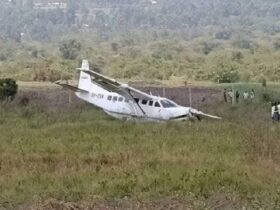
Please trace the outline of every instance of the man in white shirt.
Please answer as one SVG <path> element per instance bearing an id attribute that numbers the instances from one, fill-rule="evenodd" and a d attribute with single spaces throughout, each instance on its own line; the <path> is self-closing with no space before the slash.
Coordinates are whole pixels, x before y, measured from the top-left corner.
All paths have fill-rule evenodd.
<path id="1" fill-rule="evenodd" d="M 272 121 L 274 122 L 279 121 L 279 115 L 280 117 L 279 112 L 279 104 L 274 102 L 275 103 L 272 103 L 271 113 L 272 115 Z"/>
<path id="2" fill-rule="evenodd" d="M 278 114 L 278 119 L 276 120 L 280 121 L 280 102 L 277 102 L 277 106 Z"/>
<path id="3" fill-rule="evenodd" d="M 247 101 L 249 97 L 249 94 L 246 90 L 243 94 L 243 97 L 244 101 Z"/>
<path id="4" fill-rule="evenodd" d="M 233 91 L 231 88 L 228 92 L 229 100 L 230 103 L 232 103 L 234 95 Z"/>

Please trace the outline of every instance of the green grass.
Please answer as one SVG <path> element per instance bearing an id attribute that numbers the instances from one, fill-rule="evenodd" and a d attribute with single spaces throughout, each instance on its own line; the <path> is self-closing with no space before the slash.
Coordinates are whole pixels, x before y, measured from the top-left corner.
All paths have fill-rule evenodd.
<path id="1" fill-rule="evenodd" d="M 0 113 L 0 203 L 10 202 L 16 205 L 54 198 L 59 200 L 76 202 L 108 199 L 122 199 L 126 197 L 133 200 L 153 200 L 170 197 L 184 199 L 188 198 L 204 201 L 213 196 L 222 194 L 235 201 L 255 208 L 259 207 L 274 208 L 278 207 L 280 179 L 279 174 L 280 147 L 279 142 L 279 125 L 270 123 L 270 116 L 265 107 L 258 105 L 232 107 L 220 106 L 216 113 L 224 117 L 224 121 L 206 121 L 195 123 L 140 124 L 119 121 L 112 119 L 99 111 L 88 107 L 74 108 L 63 110 L 56 108 L 41 110 L 34 107 L 20 107 L 16 105 L 11 107 L 2 106 Z M 255 112 L 249 112 L 253 108 Z"/>

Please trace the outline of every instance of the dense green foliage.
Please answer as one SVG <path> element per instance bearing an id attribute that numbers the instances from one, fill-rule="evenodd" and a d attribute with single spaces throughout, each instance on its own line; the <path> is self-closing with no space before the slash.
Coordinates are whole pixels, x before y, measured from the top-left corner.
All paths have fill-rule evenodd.
<path id="1" fill-rule="evenodd" d="M 8 99 L 13 100 L 16 94 L 17 94 L 18 86 L 16 83 L 16 81 L 12 79 L 6 78 L 8 79 L 0 79 L 0 100 L 3 100 Z"/>
<path id="2" fill-rule="evenodd" d="M 102 1 L 96 0 L 84 0 L 76 1 L 72 0 L 66 1 L 68 5 L 67 9 L 63 10 L 45 10 L 35 9 L 34 4 L 39 1 L 33 0 L 24 1 L 20 0 L 14 0 L 10 2 L 6 1 L 1 1 L 0 6 L 0 19 L 5 20 L 0 22 L 1 34 L 5 37 L 13 38 L 20 41 L 20 33 L 24 33 L 29 36 L 36 39 L 48 39 L 57 34 L 62 34 L 68 31 L 72 27 L 78 29 L 87 24 L 89 28 L 95 29 L 101 34 L 108 37 L 117 33 L 121 33 L 136 29 L 163 29 L 182 30 L 185 34 L 193 33 L 193 36 L 197 36 L 203 31 L 204 27 L 210 26 L 216 28 L 215 36 L 219 39 L 229 39 L 234 31 L 240 29 L 256 30 L 271 34 L 278 33 L 280 29 L 279 20 L 279 13 L 280 3 L 276 0 L 269 0 L 265 2 L 258 0 L 253 1 L 239 0 L 234 1 L 226 0 L 196 0 L 195 2 L 191 0 L 159 0 L 156 5 L 147 0 L 135 0 L 131 1 L 127 0 L 112 1 L 106 0 Z M 243 41 L 244 47 L 249 47 L 248 43 Z M 47 0 L 41 2 L 49 2 Z"/>
<path id="3" fill-rule="evenodd" d="M 68 5 L 66 9 L 39 9 L 34 7 L 35 0 L 26 1 L 23 5 L 20 0 L 11 1 L 0 1 L 0 70 L 1 76 L 8 76 L 24 80 L 54 80 L 58 78 L 70 78 L 75 75 L 74 70 L 83 58 L 89 59 L 93 67 L 100 69 L 109 75 L 121 78 L 152 79 L 172 79 L 180 77 L 186 80 L 210 80 L 217 81 L 217 77 L 221 77 L 221 72 L 234 72 L 234 79 L 224 81 L 248 80 L 259 81 L 263 79 L 274 81 L 280 81 L 280 69 L 279 34 L 280 26 L 278 14 L 279 2 L 275 0 L 271 0 L 264 2 L 259 0 L 253 1 L 240 0 L 236 1 L 212 0 L 199 0 L 194 2 L 189 0 L 162 0 L 153 5 L 150 1 L 139 0 L 135 1 L 124 0 L 114 1 L 101 1 L 95 0 L 67 1 Z"/>
<path id="4" fill-rule="evenodd" d="M 69 42 L 65 43 L 62 44 L 59 49 L 62 54 L 62 56 L 64 59 L 68 59 L 73 60 L 77 58 L 78 54 L 78 51 L 79 53 L 81 47 L 80 43 L 75 40 L 70 40 Z"/>

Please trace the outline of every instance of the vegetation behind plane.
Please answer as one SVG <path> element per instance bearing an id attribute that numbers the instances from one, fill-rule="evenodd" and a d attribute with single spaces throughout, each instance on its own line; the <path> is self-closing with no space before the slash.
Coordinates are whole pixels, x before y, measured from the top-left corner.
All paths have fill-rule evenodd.
<path id="1" fill-rule="evenodd" d="M 170 79 L 179 77 L 188 80 L 213 80 L 218 82 L 253 81 L 265 80 L 279 81 L 280 64 L 279 60 L 280 38 L 278 34 L 280 29 L 277 10 L 280 6 L 278 1 L 269 0 L 269 3 L 261 1 L 248 2 L 244 0 L 234 1 L 198 1 L 194 2 L 181 0 L 171 1 L 158 0 L 154 5 L 149 1 L 68 1 L 67 10 L 59 9 L 49 10 L 35 9 L 31 0 L 24 5 L 18 0 L 10 2 L 0 1 L 0 45 L 0 69 L 1 77 L 10 76 L 23 80 L 54 80 L 58 78 L 71 78 L 74 73 L 73 69 L 78 66 L 81 58 L 88 58 L 95 68 L 103 71 L 112 76 L 120 78 L 159 79 Z"/>

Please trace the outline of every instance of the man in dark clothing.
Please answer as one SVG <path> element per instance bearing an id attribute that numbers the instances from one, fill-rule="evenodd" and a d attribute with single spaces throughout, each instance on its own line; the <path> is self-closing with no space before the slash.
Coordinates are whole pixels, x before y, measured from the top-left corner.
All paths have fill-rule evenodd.
<path id="1" fill-rule="evenodd" d="M 280 102 L 277 102 L 276 104 L 277 116 L 277 120 L 279 123 L 280 119 Z"/>
<path id="2" fill-rule="evenodd" d="M 272 121 L 274 122 L 279 121 L 279 114 L 278 105 L 275 101 L 273 104 L 272 102 L 272 109 L 271 107 L 272 113 Z"/>
<path id="3" fill-rule="evenodd" d="M 223 95 L 224 99 L 224 102 L 227 103 L 228 102 L 227 99 L 227 89 L 224 89 Z"/>
<path id="4" fill-rule="evenodd" d="M 236 103 L 239 103 L 239 99 L 240 95 L 238 90 L 237 90 L 235 95 L 236 99 Z"/>

